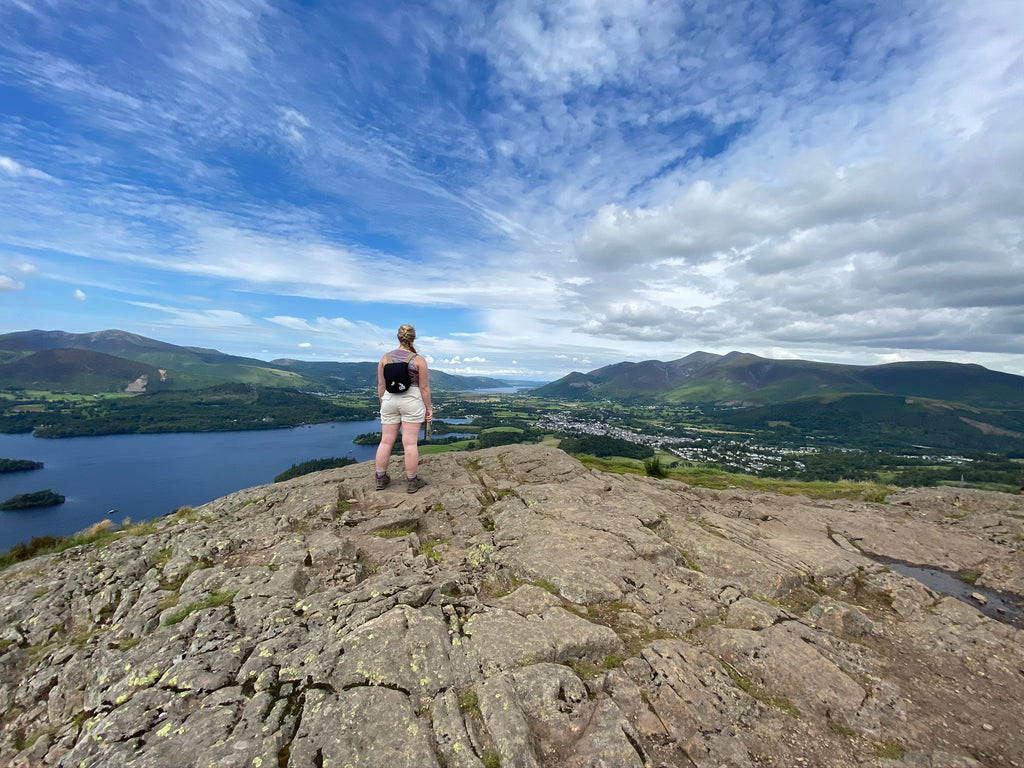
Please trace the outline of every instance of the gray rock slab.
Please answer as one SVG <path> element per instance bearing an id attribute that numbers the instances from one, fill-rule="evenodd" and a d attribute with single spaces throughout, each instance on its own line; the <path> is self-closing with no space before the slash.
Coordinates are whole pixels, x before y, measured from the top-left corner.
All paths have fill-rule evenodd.
<path id="1" fill-rule="evenodd" d="M 439 768 L 429 723 L 417 716 L 408 696 L 392 689 L 375 686 L 359 686 L 336 695 L 320 690 L 311 690 L 306 694 L 300 726 L 290 747 L 289 764 L 298 766 L 333 765 L 387 766 L 391 768 Z"/>
<path id="2" fill-rule="evenodd" d="M 445 766 L 449 768 L 639 766 L 817 766 L 1024 766 L 1019 711 L 1024 695 L 1024 639 L 1020 630 L 869 560 L 862 548 L 933 566 L 973 568 L 983 583 L 1024 591 L 1024 563 L 1019 556 L 1023 500 L 1004 494 L 936 489 L 900 492 L 891 505 L 691 488 L 679 482 L 591 471 L 557 449 L 524 445 L 422 457 L 421 468 L 430 485 L 414 498 L 375 492 L 369 465 L 345 467 L 243 491 L 91 544 L 0 569 L 0 765 L 27 768 L 122 766 Z M 885 761 L 876 754 L 881 745 L 904 758 Z"/>

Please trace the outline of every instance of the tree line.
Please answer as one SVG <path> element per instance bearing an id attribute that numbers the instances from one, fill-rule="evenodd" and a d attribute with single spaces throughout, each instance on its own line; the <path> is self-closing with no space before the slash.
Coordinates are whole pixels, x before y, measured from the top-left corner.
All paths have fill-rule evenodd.
<path id="1" fill-rule="evenodd" d="M 154 392 L 133 397 L 45 404 L 42 411 L 30 412 L 7 410 L 0 414 L 0 432 L 34 432 L 37 436 L 53 438 L 113 434 L 224 431 L 283 428 L 332 421 L 371 419 L 377 412 L 371 408 L 340 405 L 328 399 L 294 390 L 239 384 L 225 384 L 203 390 Z"/>
<path id="2" fill-rule="evenodd" d="M 0 473 L 14 472 L 19 471 L 28 471 L 43 468 L 43 463 L 37 461 L 17 459 L 0 458 Z"/>

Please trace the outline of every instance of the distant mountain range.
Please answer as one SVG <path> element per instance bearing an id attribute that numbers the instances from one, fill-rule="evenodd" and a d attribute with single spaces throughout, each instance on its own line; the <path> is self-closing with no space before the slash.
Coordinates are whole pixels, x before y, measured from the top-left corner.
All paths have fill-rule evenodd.
<path id="1" fill-rule="evenodd" d="M 123 391 L 154 391 L 170 389 L 197 389 L 230 382 L 277 387 L 291 387 L 305 390 L 340 391 L 376 386 L 376 362 L 309 362 L 283 359 L 267 361 L 225 354 L 211 349 L 178 346 L 119 330 L 110 330 L 81 334 L 58 331 L 31 330 L 0 335 L 0 388 L 42 389 L 88 394 Z M 431 369 L 431 387 L 436 390 L 466 391 L 514 386 L 514 382 L 485 377 L 459 376 Z"/>
<path id="2" fill-rule="evenodd" d="M 738 352 L 722 355 L 698 352 L 674 361 L 621 362 L 586 373 L 573 372 L 530 393 L 540 397 L 667 406 L 689 404 L 715 409 L 715 422 L 741 431 L 772 432 L 774 442 L 818 440 L 822 443 L 888 448 L 916 446 L 948 451 L 994 451 L 1024 458 L 1024 377 L 990 370 L 978 365 L 943 362 L 911 362 L 869 366 L 840 365 L 797 360 L 774 360 Z"/>
<path id="3" fill-rule="evenodd" d="M 1024 377 L 970 365 L 936 361 L 864 366 L 830 364 L 799 360 L 773 360 L 735 351 L 725 355 L 697 352 L 674 361 L 618 362 L 586 373 L 575 372 L 531 391 L 537 397 L 659 406 L 698 405 L 714 411 L 715 423 L 747 433 L 773 432 L 775 442 L 820 440 L 881 447 L 920 445 L 954 451 L 997 451 L 1024 458 Z M 311 362 L 283 359 L 267 361 L 224 354 L 212 349 L 178 346 L 115 329 L 85 334 L 35 330 L 0 335 L 0 390 L 21 388 L 85 394 L 128 392 L 190 391 L 231 384 L 297 389 L 303 392 L 350 392 L 375 386 L 376 362 Z M 452 375 L 432 369 L 431 384 L 436 391 L 470 391 L 514 386 L 524 382 Z"/>
<path id="4" fill-rule="evenodd" d="M 720 355 L 704 352 L 696 352 L 683 358 L 668 362 L 653 360 L 635 363 L 623 362 L 603 367 L 587 373 L 573 372 L 532 392 L 539 396 L 578 400 L 636 400 L 654 403 L 708 403 L 743 406 L 770 405 L 806 398 L 831 398 L 851 394 L 886 395 L 947 401 L 980 408 L 1024 409 L 1024 377 L 990 370 L 979 365 L 942 362 L 908 362 L 869 366 L 831 364 L 797 360 L 775 360 L 739 352 Z"/>

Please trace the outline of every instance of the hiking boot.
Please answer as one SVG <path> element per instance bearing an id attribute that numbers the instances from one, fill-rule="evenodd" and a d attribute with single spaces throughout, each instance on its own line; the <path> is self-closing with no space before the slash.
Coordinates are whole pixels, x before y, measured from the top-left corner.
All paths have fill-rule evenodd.
<path id="1" fill-rule="evenodd" d="M 417 476 L 411 479 L 407 479 L 407 493 L 411 494 L 416 492 L 427 484 Z"/>
<path id="2" fill-rule="evenodd" d="M 391 480 L 390 476 L 386 473 L 380 477 L 375 476 L 376 484 L 376 490 L 380 491 L 381 490 L 385 489 Z"/>

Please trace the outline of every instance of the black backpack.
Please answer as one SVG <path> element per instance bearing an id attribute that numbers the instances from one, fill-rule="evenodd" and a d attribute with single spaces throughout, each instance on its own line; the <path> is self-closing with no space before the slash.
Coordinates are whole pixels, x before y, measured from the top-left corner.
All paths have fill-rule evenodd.
<path id="1" fill-rule="evenodd" d="M 386 362 L 383 368 L 383 373 L 386 391 L 397 394 L 406 393 L 412 384 L 410 372 L 409 368 L 415 358 L 415 354 L 407 360 L 402 362 L 396 362 L 389 352 L 385 357 Z"/>

